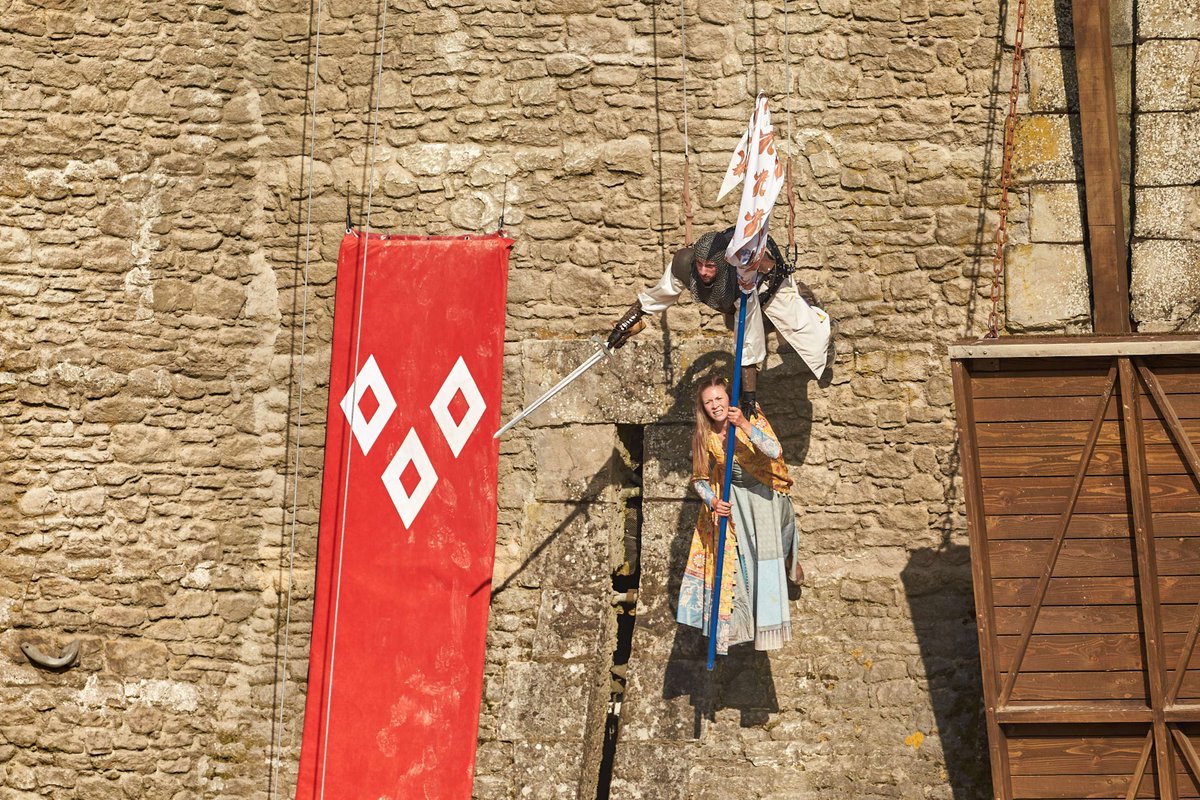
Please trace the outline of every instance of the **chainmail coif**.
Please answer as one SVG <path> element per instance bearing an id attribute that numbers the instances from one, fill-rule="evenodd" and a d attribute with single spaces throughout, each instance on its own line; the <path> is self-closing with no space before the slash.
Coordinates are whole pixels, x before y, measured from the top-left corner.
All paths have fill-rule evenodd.
<path id="1" fill-rule="evenodd" d="M 694 257 L 690 271 L 689 289 L 694 297 L 700 302 L 723 313 L 732 313 L 735 309 L 735 303 L 738 294 L 736 269 L 726 261 L 725 252 L 735 231 L 734 226 L 721 231 L 710 231 L 703 234 L 694 245 Z M 783 255 L 772 238 L 768 237 L 767 248 L 776 263 L 770 275 L 760 278 L 760 286 L 765 285 L 777 271 L 790 272 Z M 712 261 L 716 266 L 716 277 L 706 285 L 701 281 L 695 263 L 700 260 Z"/>

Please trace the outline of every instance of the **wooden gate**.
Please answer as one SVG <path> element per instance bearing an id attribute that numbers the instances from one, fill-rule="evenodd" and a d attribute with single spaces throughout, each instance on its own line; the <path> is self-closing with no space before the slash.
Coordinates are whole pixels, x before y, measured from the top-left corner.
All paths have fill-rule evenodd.
<path id="1" fill-rule="evenodd" d="M 1125 336 L 1121 337 L 1026 337 L 976 342 L 951 348 L 994 793 L 995 798 L 1071 798 L 1200 797 L 1200 657 L 1196 645 L 1200 612 L 1200 337 Z"/>

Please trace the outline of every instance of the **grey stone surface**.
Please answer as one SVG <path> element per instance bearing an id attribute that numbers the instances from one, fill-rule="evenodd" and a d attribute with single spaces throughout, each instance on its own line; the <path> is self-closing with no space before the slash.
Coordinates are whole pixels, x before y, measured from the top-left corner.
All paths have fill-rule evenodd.
<path id="1" fill-rule="evenodd" d="M 375 228 L 425 234 L 479 232 L 504 219 L 512 238 L 503 402 L 505 418 L 573 368 L 682 243 L 683 106 L 677 7 L 582 0 L 391 6 L 383 87 L 374 93 L 376 7 L 323 5 L 319 93 L 311 88 L 312 5 L 252 0 L 223 3 L 14 4 L 0 18 L 3 162 L 0 166 L 0 602 L 0 794 L 7 798 L 263 798 L 292 792 L 304 702 L 337 253 L 349 190 L 355 222 Z M 760 394 L 786 449 L 808 582 L 793 607 L 797 638 L 772 657 L 730 656 L 715 676 L 704 674 L 699 639 L 671 621 L 680 555 L 699 507 L 685 489 L 692 386 L 732 360 L 723 320 L 689 300 L 648 320 L 647 331 L 500 442 L 499 524 L 475 793 L 480 798 L 595 796 L 616 629 L 610 572 L 621 563 L 639 431 L 644 455 L 641 588 L 612 798 L 971 798 L 988 794 L 946 346 L 983 329 L 999 156 L 994 69 L 1002 21 L 991 0 L 820 0 L 792 5 L 793 87 L 787 87 L 780 10 L 721 1 L 688 8 L 689 137 L 696 230 L 727 224 L 735 201 L 714 196 L 751 105 L 755 56 L 795 170 L 797 276 L 810 284 L 839 326 L 833 371 L 819 384 L 773 336 Z M 1142 330 L 1196 329 L 1195 80 L 1188 83 L 1200 15 L 1186 0 L 1141 0 L 1138 21 L 1138 136 L 1134 309 Z M 1086 296 L 1070 189 L 1079 172 L 1071 80 L 1057 52 L 1067 2 L 1031 0 L 1029 86 L 1019 130 L 1011 243 L 1028 251 L 1010 277 L 1011 328 L 1087 329 Z M 34 671 L 17 649 L 26 637 L 52 649 L 81 638 L 81 666 L 60 676 Z M 1129 3 L 1113 3 L 1117 41 L 1130 42 Z M 379 147 L 368 165 L 372 98 L 380 99 Z M 305 159 L 313 97 L 317 99 L 314 161 Z M 297 499 L 294 574 L 290 574 L 293 495 Z M 301 339 L 304 268 L 311 287 Z M 293 451 L 301 387 L 300 453 Z M 772 229 L 786 239 L 782 206 Z"/>
<path id="2" fill-rule="evenodd" d="M 1029 231 L 1031 241 L 1037 243 L 1083 243 L 1083 192 L 1077 184 L 1044 184 L 1031 187 Z"/>
<path id="3" fill-rule="evenodd" d="M 1023 330 L 1056 329 L 1067 325 L 1085 323 L 1090 313 L 1089 285 L 1086 258 L 1082 245 L 1035 244 L 1014 246 L 1007 251 L 1006 310 L 1009 324 Z"/>

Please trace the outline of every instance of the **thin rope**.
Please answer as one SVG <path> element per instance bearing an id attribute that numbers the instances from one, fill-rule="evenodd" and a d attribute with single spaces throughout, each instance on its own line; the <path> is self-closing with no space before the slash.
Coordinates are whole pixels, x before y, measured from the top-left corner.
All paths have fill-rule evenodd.
<path id="1" fill-rule="evenodd" d="M 792 170 L 792 155 L 794 130 L 792 119 L 792 55 L 790 43 L 789 0 L 783 2 L 785 37 L 785 70 L 787 86 L 786 90 L 785 109 L 787 132 L 787 148 L 783 155 L 787 161 L 785 167 L 786 173 L 785 180 L 788 208 L 788 257 L 794 267 L 797 260 L 798 251 L 795 239 L 795 223 L 796 209 Z"/>
<path id="2" fill-rule="evenodd" d="M 685 161 L 690 151 L 688 124 L 689 115 L 688 102 L 687 63 L 686 22 L 686 11 L 684 5 L 684 0 L 680 0 L 681 56 L 683 103 L 683 125 Z"/>
<path id="3" fill-rule="evenodd" d="M 289 558 L 284 627 L 283 660 L 277 727 L 277 740 L 272 741 L 271 795 L 273 799 L 278 797 L 280 761 L 285 733 L 285 716 L 290 654 L 290 625 L 294 583 L 294 560 L 295 556 L 298 508 L 298 490 L 300 471 L 300 453 L 303 419 L 303 401 L 306 352 L 306 336 L 309 293 L 309 273 L 312 250 L 312 216 L 316 134 L 319 109 L 319 66 L 322 0 L 317 0 L 314 43 L 312 109 L 311 124 L 308 146 L 309 154 L 307 174 L 308 180 L 308 192 L 306 202 L 305 245 L 299 363 L 296 416 L 291 478 L 293 491 L 291 509 Z"/>
<path id="4" fill-rule="evenodd" d="M 759 93 L 759 57 L 756 6 L 757 0 L 751 0 L 750 4 L 751 20 L 751 31 L 753 62 L 754 90 L 754 100 L 751 108 L 757 108 L 757 100 Z"/>
<path id="5" fill-rule="evenodd" d="M 353 430 L 358 404 L 353 402 L 349 419 L 351 433 L 347 438 L 345 464 L 345 481 L 343 485 L 341 501 L 341 519 L 338 529 L 342 536 L 338 543 L 338 558 L 334 579 L 333 627 L 330 636 L 330 658 L 326 684 L 327 688 L 325 705 L 326 715 L 322 739 L 324 743 L 321 768 L 320 797 L 324 799 L 327 768 L 329 723 L 335 662 L 342 565 L 344 554 L 344 537 L 351 472 L 354 437 Z M 366 266 L 370 239 L 372 205 L 375 174 L 375 157 L 378 139 L 378 122 L 386 39 L 386 24 L 388 0 L 384 0 L 382 9 L 379 42 L 379 63 L 376 76 L 375 103 L 372 115 L 372 131 L 367 153 L 369 167 L 368 174 L 367 199 L 362 261 L 360 266 L 353 366 L 357 371 L 361 349 L 362 314 L 365 289 Z"/>
<path id="6" fill-rule="evenodd" d="M 786 73 L 786 80 L 787 84 L 785 106 L 787 129 L 790 155 L 791 138 L 793 134 L 792 119 L 792 54 L 790 46 L 789 0 L 784 0 L 783 7 L 784 13 Z"/>
<path id="7" fill-rule="evenodd" d="M 693 223 L 693 212 L 690 182 L 690 143 L 688 129 L 689 119 L 687 73 L 686 16 L 684 0 L 680 0 L 681 58 L 683 103 L 684 163 L 684 178 L 682 194 L 682 200 L 685 218 L 685 245 L 690 247 L 693 243 L 692 229 Z"/>

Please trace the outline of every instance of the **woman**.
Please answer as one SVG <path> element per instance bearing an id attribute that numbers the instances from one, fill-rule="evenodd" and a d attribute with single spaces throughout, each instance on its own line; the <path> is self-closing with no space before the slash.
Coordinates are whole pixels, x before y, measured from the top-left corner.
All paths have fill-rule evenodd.
<path id="1" fill-rule="evenodd" d="M 729 389 L 723 376 L 712 376 L 698 386 L 695 403 L 696 426 L 693 438 L 693 486 L 709 509 L 700 513 L 680 591 L 677 621 L 707 631 L 714 578 L 718 517 L 729 517 L 717 634 L 717 652 L 724 654 L 730 645 L 752 641 L 758 650 L 776 650 L 792 637 L 786 580 L 802 581 L 802 572 L 796 556 L 797 541 L 793 508 L 788 493 L 792 484 L 783 459 L 781 446 L 759 406 L 751 423 L 737 407 L 730 407 Z M 724 475 L 727 436 L 736 435 L 730 501 L 722 501 L 719 494 Z"/>

